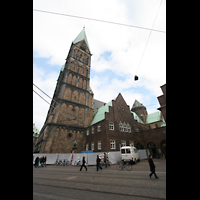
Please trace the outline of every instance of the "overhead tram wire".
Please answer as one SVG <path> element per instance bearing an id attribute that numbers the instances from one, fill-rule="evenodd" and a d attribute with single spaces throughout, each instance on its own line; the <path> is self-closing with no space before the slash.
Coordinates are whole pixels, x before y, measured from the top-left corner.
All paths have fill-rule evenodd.
<path id="1" fill-rule="evenodd" d="M 52 98 L 41 89 L 33 83 L 33 85 L 37 88 L 44 94 L 57 104 L 61 107 L 61 104 L 60 104 Z M 66 111 L 71 115 L 71 114 L 67 109 L 63 109 Z M 76 120 L 78 120 L 84 124 L 84 121 L 83 121 L 79 119 Z M 54 106 L 50 105 L 51 106 L 54 108 L 56 108 Z M 49 104 L 46 100 L 45 101 Z M 57 108 L 56 110 L 58 110 Z M 65 114 L 65 116 L 66 116 L 66 115 Z M 75 121 L 75 120 L 74 119 L 74 121 Z M 78 123 L 78 122 L 77 121 L 77 123 Z M 79 124 L 80 124 L 80 123 L 79 122 Z"/>
<path id="2" fill-rule="evenodd" d="M 134 28 L 142 29 L 147 30 L 149 30 L 162 33 L 166 33 L 166 31 L 165 31 L 154 29 L 144 27 L 131 25 L 121 23 L 113 22 L 102 20 L 90 18 L 78 16 L 66 14 L 53 12 L 41 10 L 35 9 L 32 10 L 34 11 L 41 12 L 51 14 L 60 15 L 62 16 L 71 17 L 83 19 L 96 21 L 100 22 L 113 24 L 117 25 L 126 26 Z"/>
<path id="3" fill-rule="evenodd" d="M 72 119 L 70 119 L 64 114 L 54 106 L 52 105 L 47 101 L 40 95 L 35 91 L 34 90 L 34 89 L 32 90 L 41 98 L 52 107 L 54 108 L 60 113 L 68 119 L 70 120 Z M 75 122 L 82 126 L 84 126 L 78 122 L 74 120 L 73 121 Z M 68 110 L 68 112 L 69 112 L 69 111 Z"/>
<path id="4" fill-rule="evenodd" d="M 147 45 L 149 41 L 149 39 L 151 35 L 152 31 L 154 31 L 153 27 L 154 25 L 158 14 L 162 3 L 162 0 L 161 1 L 159 7 L 154 20 L 153 24 L 151 29 L 149 29 L 150 31 L 147 41 L 145 45 L 145 47 L 142 54 L 138 67 L 136 71 L 136 75 L 137 73 L 139 68 L 144 55 Z"/>

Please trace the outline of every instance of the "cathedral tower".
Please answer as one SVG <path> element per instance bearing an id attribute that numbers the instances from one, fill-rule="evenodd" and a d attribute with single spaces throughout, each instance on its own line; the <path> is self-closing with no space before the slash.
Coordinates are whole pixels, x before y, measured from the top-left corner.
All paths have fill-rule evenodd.
<path id="1" fill-rule="evenodd" d="M 91 54 L 84 27 L 83 29 L 75 39 L 72 43 L 65 63 L 62 67 L 59 75 L 51 104 L 43 127 L 41 130 L 39 139 L 37 145 L 37 150 L 41 153 L 70 153 L 72 149 L 74 141 L 78 142 L 77 143 L 77 153 L 85 149 L 86 129 L 92 120 L 93 116 L 93 93 L 90 87 L 90 76 Z"/>

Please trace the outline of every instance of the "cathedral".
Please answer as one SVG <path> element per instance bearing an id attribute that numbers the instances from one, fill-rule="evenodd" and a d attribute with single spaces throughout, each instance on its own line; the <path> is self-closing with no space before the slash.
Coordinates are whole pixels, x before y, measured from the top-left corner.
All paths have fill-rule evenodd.
<path id="1" fill-rule="evenodd" d="M 77 144 L 77 153 L 86 148 L 85 147 L 86 134 L 86 129 L 92 120 L 93 118 L 93 93 L 90 87 L 90 76 L 91 54 L 84 27 L 80 33 L 75 39 L 72 43 L 65 63 L 62 67 L 58 78 L 57 83 L 48 113 L 44 124 L 40 132 L 37 144 L 35 148 L 35 152 L 58 153 L 71 152 L 75 140 Z"/>
<path id="2" fill-rule="evenodd" d="M 84 27 L 82 30 L 72 43 L 65 63 L 61 68 L 57 83 L 48 113 L 46 119 L 38 137 L 37 142 L 33 151 L 39 153 L 68 153 L 75 152 L 79 153 L 85 150 L 92 150 L 95 152 L 102 151 L 106 152 L 113 151 L 119 151 L 121 146 L 130 145 L 139 148 L 153 148 L 155 156 L 160 153 L 158 149 L 162 149 L 162 145 L 166 145 L 166 125 L 163 117 L 161 111 L 156 112 L 148 115 L 146 108 L 136 99 L 131 109 L 129 108 L 120 92 L 117 97 L 107 103 L 106 103 L 93 99 L 94 94 L 90 86 L 90 82 L 91 54 Z M 153 143 L 154 139 L 149 137 L 149 130 L 156 140 L 156 145 Z"/>

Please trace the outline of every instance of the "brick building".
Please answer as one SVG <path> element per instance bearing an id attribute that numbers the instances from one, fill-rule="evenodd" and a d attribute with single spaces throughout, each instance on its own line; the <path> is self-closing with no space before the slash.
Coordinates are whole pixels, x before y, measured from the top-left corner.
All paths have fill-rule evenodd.
<path id="1" fill-rule="evenodd" d="M 162 144 L 166 142 L 166 125 L 163 117 L 161 112 L 159 111 L 149 114 L 146 112 L 146 107 L 142 105 L 139 101 L 135 100 L 131 110 L 120 93 L 117 97 L 103 106 L 94 111 L 94 116 L 92 121 L 87 130 L 86 139 L 86 150 L 92 150 L 95 152 L 99 152 L 103 151 L 107 152 L 114 151 L 119 151 L 121 146 L 134 146 L 139 149 L 149 149 L 150 153 L 155 157 L 159 157 L 165 153 L 162 148 Z"/>
<path id="2" fill-rule="evenodd" d="M 93 93 L 90 87 L 90 76 L 91 54 L 84 28 L 72 43 L 65 63 L 62 67 L 58 78 L 52 101 L 47 114 L 46 119 L 42 128 L 33 152 L 46 153 L 68 153 L 72 152 L 73 145 L 76 140 L 77 146 L 77 152 L 85 150 L 92 150 L 95 152 L 106 151 L 119 151 L 121 146 L 130 145 L 136 146 L 139 149 L 148 148 L 154 157 L 158 157 L 165 152 L 164 146 L 166 146 L 166 126 L 165 121 L 160 110 L 154 113 L 148 114 L 145 106 L 135 99 L 135 101 L 131 109 L 126 103 L 121 93 L 114 99 L 107 103 L 96 100 L 93 99 Z M 162 97 L 158 97 L 159 102 L 163 102 Z M 164 108 L 164 104 L 160 107 Z M 166 96 L 166 91 L 163 95 Z"/>
<path id="3" fill-rule="evenodd" d="M 130 112 L 130 108 L 126 103 L 121 94 L 120 94 L 113 100 L 109 102 L 95 111 L 94 112 L 94 117 L 92 121 L 87 130 L 86 139 L 86 150 L 92 150 L 96 152 L 101 151 L 119 151 L 122 145 L 134 145 L 133 138 L 134 132 L 138 130 L 137 122 L 134 118 L 134 114 Z"/>
<path id="4" fill-rule="evenodd" d="M 160 105 L 161 106 L 157 109 L 161 111 L 163 116 L 164 116 L 165 121 L 166 123 L 166 84 L 165 84 L 161 86 L 160 86 L 163 93 L 163 95 L 162 95 L 158 97 L 157 97 Z"/>

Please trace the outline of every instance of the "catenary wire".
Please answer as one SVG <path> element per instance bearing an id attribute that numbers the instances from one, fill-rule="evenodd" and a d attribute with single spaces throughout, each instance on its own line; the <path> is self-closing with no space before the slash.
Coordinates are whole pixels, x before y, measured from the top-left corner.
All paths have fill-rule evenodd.
<path id="1" fill-rule="evenodd" d="M 117 25 L 126 26 L 130 27 L 135 28 L 141 29 L 154 31 L 162 33 L 166 33 L 166 31 L 159 30 L 155 29 L 152 29 L 144 27 L 131 25 L 120 23 L 108 21 L 96 19 L 84 17 L 72 15 L 60 13 L 52 12 L 43 10 L 33 9 L 33 11 L 41 12 L 45 13 L 58 15 L 70 17 L 79 18 L 83 19 L 96 21 L 100 22 L 113 24 Z"/>
<path id="2" fill-rule="evenodd" d="M 34 90 L 34 89 L 32 90 L 41 98 L 52 107 L 54 108 L 60 113 L 68 119 L 70 120 L 72 120 L 68 118 L 68 117 L 55 107 L 53 106 L 40 95 L 35 91 Z M 78 122 L 74 120 L 73 121 L 75 122 L 82 126 L 84 126 Z"/>
<path id="3" fill-rule="evenodd" d="M 33 83 L 34 86 L 36 87 L 43 93 L 47 96 L 53 101 L 60 106 L 62 105 L 60 104 L 52 98 L 41 89 Z M 71 115 L 71 114 L 67 109 L 63 109 L 66 111 Z M 83 123 L 85 122 L 79 119 L 76 120 L 78 120 Z M 52 107 L 54 107 L 53 105 Z M 80 123 L 79 122 L 79 124 L 80 124 Z"/>
<path id="4" fill-rule="evenodd" d="M 148 37 L 147 41 L 145 45 L 145 47 L 142 54 L 138 67 L 136 71 L 136 75 L 137 73 L 139 68 L 144 55 L 147 45 L 149 41 L 149 39 L 153 30 L 153 27 L 155 23 L 156 19 L 160 9 L 161 3 L 162 5 L 162 0 L 161 0 L 160 4 L 155 17 L 152 27 L 150 30 L 151 30 Z"/>

